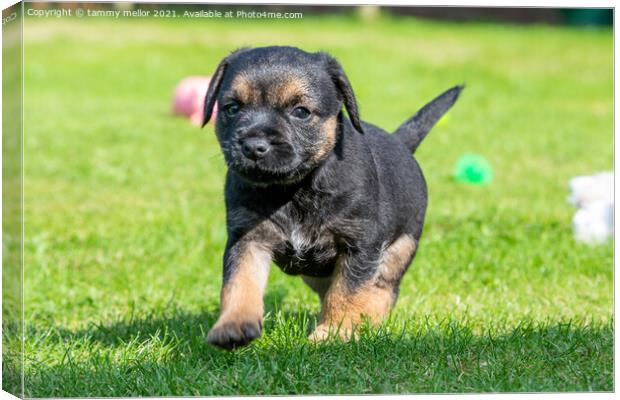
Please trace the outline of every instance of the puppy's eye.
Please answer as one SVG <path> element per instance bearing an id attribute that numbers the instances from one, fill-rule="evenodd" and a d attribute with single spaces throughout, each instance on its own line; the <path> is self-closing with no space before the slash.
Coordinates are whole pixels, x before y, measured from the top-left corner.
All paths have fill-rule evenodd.
<path id="1" fill-rule="evenodd" d="M 240 107 L 238 103 L 234 102 L 226 105 L 225 105 L 223 109 L 227 116 L 232 117 L 238 113 L 240 109 Z"/>
<path id="2" fill-rule="evenodd" d="M 296 118 L 301 119 L 305 119 L 309 117 L 311 113 L 307 108 L 303 107 L 297 107 L 290 113 Z"/>

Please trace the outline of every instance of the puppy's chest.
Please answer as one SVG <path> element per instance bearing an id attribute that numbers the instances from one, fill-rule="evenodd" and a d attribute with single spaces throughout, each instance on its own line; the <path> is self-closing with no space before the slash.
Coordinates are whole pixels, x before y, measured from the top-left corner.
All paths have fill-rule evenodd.
<path id="1" fill-rule="evenodd" d="M 274 250 L 274 262 L 286 273 L 294 275 L 301 274 L 313 276 L 330 276 L 337 256 L 337 245 L 335 235 L 325 224 L 311 218 L 307 220 L 300 220 L 289 217 L 277 224 L 281 227 L 281 240 Z"/>

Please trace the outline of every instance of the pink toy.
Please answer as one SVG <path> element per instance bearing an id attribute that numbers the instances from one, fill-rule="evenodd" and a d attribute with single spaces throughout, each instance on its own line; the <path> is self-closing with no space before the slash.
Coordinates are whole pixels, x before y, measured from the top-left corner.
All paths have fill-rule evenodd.
<path id="1" fill-rule="evenodd" d="M 181 80 L 175 89 L 172 107 L 172 113 L 176 115 L 182 115 L 190 118 L 191 122 L 195 125 L 202 126 L 203 116 L 204 101 L 209 85 L 210 77 L 204 76 L 191 76 Z M 211 120 L 214 120 L 217 110 L 217 103 L 214 108 Z"/>

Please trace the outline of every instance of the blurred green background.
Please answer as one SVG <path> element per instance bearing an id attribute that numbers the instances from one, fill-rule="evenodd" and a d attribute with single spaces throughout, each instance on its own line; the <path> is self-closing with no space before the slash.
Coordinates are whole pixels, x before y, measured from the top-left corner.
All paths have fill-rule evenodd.
<path id="1" fill-rule="evenodd" d="M 3 22 L 2 46 L 2 154 L 2 315 L 3 388 L 10 388 L 14 393 L 21 392 L 16 386 L 21 379 L 22 371 L 22 296 L 22 207 L 21 178 L 22 164 L 21 159 L 22 97 L 21 28 L 17 5 L 2 11 Z"/>
<path id="2" fill-rule="evenodd" d="M 611 27 L 581 28 L 543 24 L 518 25 L 486 21 L 470 22 L 434 21 L 375 10 L 335 9 L 331 12 L 308 13 L 300 20 L 258 20 L 122 18 L 27 18 L 25 25 L 25 319 L 26 339 L 25 380 L 27 397 L 84 396 L 532 391 L 611 391 L 612 387 L 613 243 L 591 247 L 574 242 L 571 230 L 572 206 L 567 203 L 569 178 L 613 168 L 613 38 Z M 304 339 L 319 310 L 318 300 L 300 281 L 273 269 L 266 297 L 266 331 L 261 339 L 248 348 L 229 355 L 205 345 L 204 335 L 217 316 L 222 254 L 226 238 L 223 193 L 225 166 L 211 126 L 201 130 L 169 113 L 173 87 L 186 75 L 210 75 L 221 58 L 240 46 L 293 45 L 309 51 L 326 50 L 340 59 L 358 97 L 362 118 L 391 131 L 436 95 L 454 84 L 465 83 L 467 88 L 446 122 L 435 128 L 416 153 L 429 185 L 429 209 L 419 252 L 401 287 L 401 295 L 391 319 L 379 330 L 368 330 L 359 343 L 312 346 Z M 459 155 L 472 152 L 484 155 L 494 168 L 494 184 L 477 188 L 457 183 L 450 177 Z M 3 352 L 4 373 L 14 367 Z M 5 329 L 9 341 L 19 336 Z"/>

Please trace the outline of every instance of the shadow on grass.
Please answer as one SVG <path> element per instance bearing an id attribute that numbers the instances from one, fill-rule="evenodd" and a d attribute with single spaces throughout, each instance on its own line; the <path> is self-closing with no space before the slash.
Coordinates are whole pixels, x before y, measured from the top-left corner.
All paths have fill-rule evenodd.
<path id="1" fill-rule="evenodd" d="M 162 340 L 171 339 L 181 342 L 191 339 L 193 343 L 197 339 L 206 341 L 206 334 L 209 328 L 214 325 L 219 315 L 219 310 L 205 310 L 195 313 L 185 311 L 175 306 L 169 306 L 166 310 L 152 311 L 146 314 L 138 315 L 133 315 L 110 322 L 100 323 L 92 323 L 83 329 L 72 330 L 59 326 L 40 328 L 36 326 L 28 326 L 28 336 L 35 337 L 45 336 L 49 340 L 67 344 L 84 342 L 95 343 L 110 347 L 122 346 L 131 342 L 138 343 L 156 339 Z M 272 325 L 269 315 L 278 315 L 279 321 L 283 318 L 289 320 L 299 317 L 299 312 L 279 311 L 278 306 L 288 294 L 288 289 L 280 287 L 267 292 L 264 299 L 266 316 L 265 329 L 268 333 Z"/>
<path id="2" fill-rule="evenodd" d="M 26 393 L 28 397 L 143 396 L 289 394 L 439 393 L 470 392 L 613 391 L 613 323 L 590 324 L 573 322 L 527 323 L 475 334 L 466 323 L 451 320 L 434 324 L 423 318 L 402 322 L 392 321 L 374 329 L 364 327 L 358 340 L 348 343 L 332 341 L 318 345 L 308 342 L 306 337 L 314 317 L 302 311 L 292 312 L 272 309 L 268 313 L 263 337 L 251 345 L 233 352 L 221 351 L 206 344 L 204 339 L 209 326 L 215 322 L 217 313 L 209 311 L 190 313 L 175 309 L 165 315 L 140 317 L 74 331 L 58 327 L 44 331 L 30 330 L 30 337 L 38 340 L 41 347 L 50 349 L 49 354 L 35 354 L 28 357 L 26 372 Z"/>

